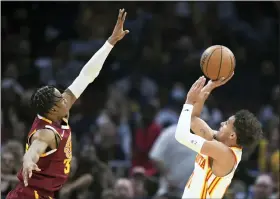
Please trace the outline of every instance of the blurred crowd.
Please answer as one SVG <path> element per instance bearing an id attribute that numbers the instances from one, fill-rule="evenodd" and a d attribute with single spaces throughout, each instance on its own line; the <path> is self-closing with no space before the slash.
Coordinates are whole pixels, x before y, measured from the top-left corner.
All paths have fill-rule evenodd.
<path id="1" fill-rule="evenodd" d="M 271 2 L 229 2 L 55 2 L 2 2 L 2 31 L 1 104 L 1 195 L 3 199 L 17 182 L 16 173 L 20 168 L 27 134 L 35 116 L 28 104 L 33 91 L 42 85 L 51 84 L 63 89 L 67 88 L 78 74 L 84 64 L 106 40 L 112 31 L 119 8 L 125 8 L 128 13 L 125 28 L 130 30 L 130 34 L 115 47 L 105 63 L 100 75 L 75 104 L 70 112 L 70 123 L 72 128 L 73 152 L 70 179 L 57 195 L 57 199 L 180 199 L 186 182 L 192 171 L 196 154 L 178 143 L 174 138 L 176 125 L 188 88 L 202 74 L 199 64 L 200 56 L 205 48 L 218 43 L 228 47 L 235 53 L 237 65 L 234 78 L 226 85 L 214 91 L 204 108 L 202 118 L 214 128 L 218 128 L 222 121 L 239 109 L 245 108 L 257 114 L 262 123 L 265 137 L 254 149 L 246 149 L 242 161 L 225 198 L 252 199 L 279 198 L 279 100 L 280 92 L 278 80 L 279 68 L 279 23 L 276 6 Z"/>

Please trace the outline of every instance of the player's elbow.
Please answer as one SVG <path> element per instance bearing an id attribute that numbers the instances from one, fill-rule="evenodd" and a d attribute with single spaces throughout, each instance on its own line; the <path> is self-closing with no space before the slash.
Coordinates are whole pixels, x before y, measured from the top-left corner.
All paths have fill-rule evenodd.
<path id="1" fill-rule="evenodd" d="M 183 138 L 182 133 L 178 130 L 176 130 L 175 134 L 175 138 L 179 143 L 184 144 L 182 142 Z"/>
<path id="2" fill-rule="evenodd" d="M 199 126 L 199 122 L 200 118 L 196 116 L 192 116 L 191 118 L 190 127 L 192 130 L 197 128 Z"/>
<path id="3" fill-rule="evenodd" d="M 198 120 L 196 119 L 200 117 L 193 115 L 191 117 L 191 125 L 194 125 L 196 122 Z"/>

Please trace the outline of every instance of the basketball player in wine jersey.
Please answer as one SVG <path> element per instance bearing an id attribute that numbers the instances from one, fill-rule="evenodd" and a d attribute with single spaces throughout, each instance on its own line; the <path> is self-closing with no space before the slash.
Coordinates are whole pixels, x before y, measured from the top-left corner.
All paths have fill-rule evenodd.
<path id="1" fill-rule="evenodd" d="M 205 101 L 210 92 L 215 88 L 226 83 L 231 78 L 214 81 L 209 81 L 204 87 L 206 79 L 204 77 L 200 77 L 193 85 L 189 91 L 179 119 L 175 135 L 177 141 L 195 151 L 198 153 L 195 162 L 195 168 L 186 185 L 182 198 L 194 198 L 211 199 L 209 198 L 221 199 L 226 191 L 231 182 L 235 171 L 241 159 L 243 147 L 249 147 L 257 142 L 261 138 L 262 134 L 261 124 L 260 123 L 253 114 L 246 110 L 239 111 L 234 115 L 230 117 L 227 121 L 221 123 L 221 128 L 217 131 L 212 130 L 204 121 L 199 118 L 201 112 Z M 194 133 L 193 135 L 190 131 L 190 128 Z"/>
<path id="2" fill-rule="evenodd" d="M 106 42 L 93 56 L 82 69 L 79 75 L 69 87 L 62 94 L 55 87 L 49 86 L 45 86 L 37 90 L 31 97 L 31 105 L 36 111 L 38 115 L 35 119 L 27 138 L 26 145 L 26 152 L 23 158 L 23 166 L 18 174 L 19 184 L 8 194 L 7 199 L 50 199 L 55 196 L 55 192 L 59 191 L 69 176 L 72 154 L 71 130 L 68 124 L 69 110 L 73 104 L 80 96 L 89 84 L 93 82 L 98 75 L 107 57 L 115 44 L 123 38 L 129 31 L 123 29 L 126 13 L 122 8 L 119 12 L 118 19 L 112 34 Z"/>

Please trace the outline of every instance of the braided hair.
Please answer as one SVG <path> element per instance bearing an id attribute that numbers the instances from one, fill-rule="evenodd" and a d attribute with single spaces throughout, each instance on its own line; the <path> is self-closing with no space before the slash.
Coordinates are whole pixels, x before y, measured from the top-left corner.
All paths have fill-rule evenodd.
<path id="1" fill-rule="evenodd" d="M 35 108 L 36 113 L 41 115 L 44 116 L 48 113 L 49 113 L 50 109 L 63 97 L 55 95 L 55 87 L 53 86 L 45 86 L 38 89 L 33 93 L 31 97 L 31 101 L 30 105 L 34 110 Z"/>

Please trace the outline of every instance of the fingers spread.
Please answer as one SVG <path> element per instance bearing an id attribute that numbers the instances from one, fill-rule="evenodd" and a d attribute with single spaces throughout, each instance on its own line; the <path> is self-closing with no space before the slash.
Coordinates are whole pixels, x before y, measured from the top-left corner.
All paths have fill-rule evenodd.
<path id="1" fill-rule="evenodd" d="M 37 164 L 36 163 L 33 167 L 33 170 L 37 171 L 41 171 L 42 170 L 38 168 Z"/>
<path id="2" fill-rule="evenodd" d="M 122 17 L 122 21 L 124 22 L 126 18 L 127 12 L 125 12 Z"/>
<path id="3" fill-rule="evenodd" d="M 28 186 L 28 175 L 26 171 L 27 170 L 23 170 L 23 175 L 24 185 L 27 186 Z"/>
<path id="4" fill-rule="evenodd" d="M 123 14 L 123 9 L 119 9 L 118 21 L 121 21 Z"/>
<path id="5" fill-rule="evenodd" d="M 199 91 L 202 91 L 200 90 L 204 87 L 206 79 L 203 75 L 200 80 L 199 89 L 198 87 Z"/>
<path id="6" fill-rule="evenodd" d="M 32 176 L 32 168 L 28 168 L 28 177 L 31 178 Z"/>
<path id="7" fill-rule="evenodd" d="M 127 34 L 131 31 L 128 30 L 123 31 L 126 33 L 124 34 Z"/>
<path id="8" fill-rule="evenodd" d="M 199 92 L 200 92 L 200 91 L 203 87 L 205 83 L 205 79 L 204 76 L 201 76 L 197 81 L 197 83 L 195 87 L 195 90 Z"/>

